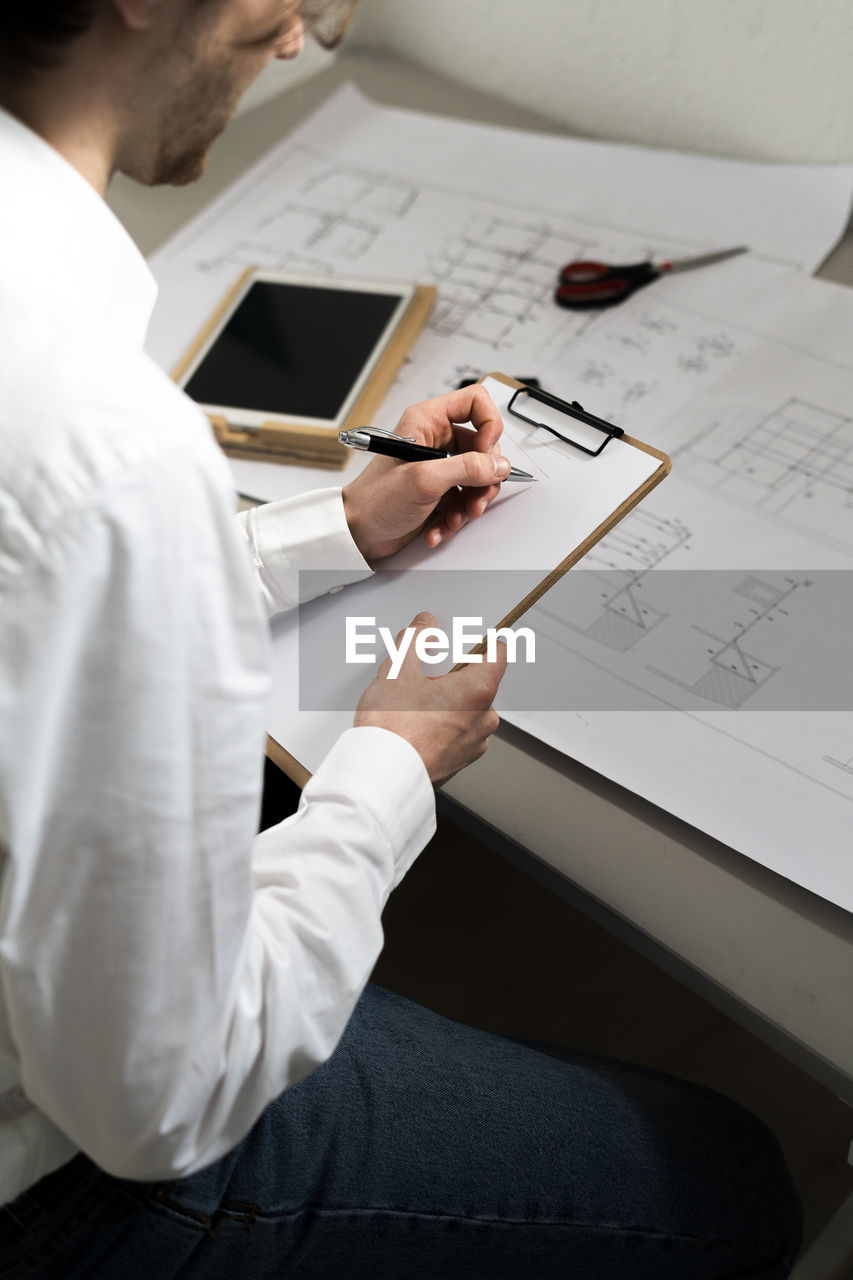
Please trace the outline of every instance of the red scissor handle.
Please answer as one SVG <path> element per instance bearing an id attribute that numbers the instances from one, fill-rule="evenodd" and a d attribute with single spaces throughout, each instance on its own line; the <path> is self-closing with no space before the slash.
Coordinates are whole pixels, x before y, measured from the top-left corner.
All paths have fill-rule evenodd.
<path id="1" fill-rule="evenodd" d="M 575 309 L 611 305 L 624 299 L 638 288 L 656 278 L 660 273 L 660 269 L 649 262 L 620 266 L 591 261 L 578 260 L 570 263 L 562 269 L 555 299 L 559 305 Z"/>
<path id="2" fill-rule="evenodd" d="M 612 274 L 614 270 L 612 266 L 595 261 L 577 260 L 568 264 L 561 270 L 560 277 L 563 284 L 582 284 L 597 281 Z"/>

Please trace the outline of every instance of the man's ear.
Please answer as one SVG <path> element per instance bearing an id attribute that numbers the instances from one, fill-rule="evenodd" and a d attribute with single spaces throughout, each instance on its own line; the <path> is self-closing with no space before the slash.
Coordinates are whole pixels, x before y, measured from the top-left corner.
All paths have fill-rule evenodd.
<path id="1" fill-rule="evenodd" d="M 155 9 L 159 7 L 155 0 L 115 0 L 108 1 L 122 24 L 130 31 L 141 32 L 149 29 L 152 24 Z"/>

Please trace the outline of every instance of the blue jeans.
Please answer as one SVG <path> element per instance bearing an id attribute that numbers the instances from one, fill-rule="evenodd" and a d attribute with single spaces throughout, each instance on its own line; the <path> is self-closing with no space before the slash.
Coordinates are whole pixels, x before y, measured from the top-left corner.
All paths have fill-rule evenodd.
<path id="1" fill-rule="evenodd" d="M 377 986 L 368 986 L 332 1059 L 269 1106 L 247 1137 L 228 1156 L 189 1178 L 158 1184 L 123 1181 L 104 1174 L 82 1156 L 0 1212 L 0 1277 L 4 1280 L 416 1280 L 724 1280 L 780 1280 L 788 1274 L 800 1245 L 801 1209 L 774 1137 L 749 1113 L 715 1093 L 641 1068 L 550 1045 L 536 1047 L 455 1024 Z"/>

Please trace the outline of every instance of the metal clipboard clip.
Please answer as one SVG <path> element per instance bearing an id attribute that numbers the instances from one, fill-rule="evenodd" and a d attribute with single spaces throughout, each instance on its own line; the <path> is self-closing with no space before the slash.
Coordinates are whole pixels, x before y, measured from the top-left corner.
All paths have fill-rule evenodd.
<path id="1" fill-rule="evenodd" d="M 540 389 L 525 385 L 515 391 L 508 405 L 508 412 L 530 425 L 546 430 L 559 439 L 592 457 L 599 456 L 609 441 L 624 435 L 624 429 L 608 422 L 585 411 L 577 401 L 568 402 Z M 519 396 L 527 396 L 604 435 L 597 448 L 583 442 L 577 435 L 573 438 L 564 434 L 554 426 L 531 417 L 514 407 Z"/>

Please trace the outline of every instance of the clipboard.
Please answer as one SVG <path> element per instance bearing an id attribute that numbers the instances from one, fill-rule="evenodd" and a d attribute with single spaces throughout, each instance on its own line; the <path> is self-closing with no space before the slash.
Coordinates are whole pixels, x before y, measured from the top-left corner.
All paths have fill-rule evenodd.
<path id="1" fill-rule="evenodd" d="M 668 455 L 626 434 L 623 429 L 586 411 L 577 401 L 569 402 L 538 387 L 532 387 L 499 373 L 492 373 L 480 379 L 481 384 L 490 378 L 512 389 L 514 393 L 509 402 L 510 414 L 522 391 L 533 402 L 553 411 L 568 435 L 573 434 L 577 436 L 569 446 L 594 459 L 600 457 L 611 440 L 618 440 L 620 444 L 637 450 L 656 461 L 658 465 L 649 476 L 549 573 L 544 577 L 537 587 L 515 606 L 497 626 L 504 627 L 511 626 L 599 541 L 604 537 L 671 472 L 671 460 Z M 515 414 L 540 429 L 549 430 L 549 426 L 538 421 L 534 423 L 532 417 L 516 407 Z M 588 432 L 578 432 L 576 424 L 590 428 L 595 445 L 587 443 Z M 482 653 L 486 649 L 484 643 L 475 647 L 471 652 Z"/>
<path id="2" fill-rule="evenodd" d="M 437 298 L 437 288 L 418 284 L 390 339 L 372 369 L 358 397 L 340 427 L 331 428 L 271 421 L 251 430 L 233 426 L 222 415 L 208 414 L 217 441 L 229 456 L 243 459 L 342 469 L 351 458 L 351 451 L 338 441 L 338 431 L 361 425 L 377 412 L 407 356 L 428 319 Z M 170 375 L 178 383 L 225 315 L 253 272 L 250 268 L 241 275 L 216 308 Z"/>
<path id="3" fill-rule="evenodd" d="M 533 521 L 540 522 L 535 535 L 554 567 L 537 578 L 534 588 L 505 608 L 500 621 L 488 620 L 494 627 L 511 627 L 671 472 L 671 461 L 666 454 L 625 433 L 621 428 L 588 412 L 575 401 L 568 401 L 498 373 L 482 377 L 504 417 L 505 434 L 512 432 L 505 454 L 521 468 L 533 471 L 541 454 L 557 459 L 562 477 L 577 475 L 576 490 L 586 489 L 584 510 L 569 521 L 584 528 L 567 554 L 554 554 L 554 539 L 548 527 L 549 513 L 541 499 L 531 508 L 531 495 L 536 485 L 505 485 L 505 489 L 531 491 L 519 507 L 508 509 L 507 523 L 522 531 L 526 510 L 533 542 Z M 475 523 L 433 552 L 414 542 L 393 558 L 393 569 L 433 564 L 441 551 L 449 570 L 457 558 L 462 569 L 477 570 L 476 553 L 482 557 L 480 567 L 492 567 L 488 547 L 493 541 L 499 515 L 497 507 Z M 265 750 L 270 759 L 301 788 L 312 775 L 300 756 L 297 719 L 280 730 L 273 726 Z M 366 585 L 357 583 L 333 598 L 340 601 Z M 606 484 L 591 484 L 591 477 L 609 472 L 613 478 Z M 551 486 L 552 499 L 563 505 L 566 496 L 562 489 Z M 365 687 L 374 668 L 360 667 Z M 486 640 L 470 649 L 470 653 L 484 652 Z M 542 448 L 542 437 L 549 441 L 554 433 L 553 448 Z M 277 738 L 289 739 L 294 750 L 286 749 Z M 354 602 L 349 611 L 362 614 L 365 610 Z M 531 444 L 528 454 L 523 453 L 525 439 Z M 324 598 L 320 608 L 332 608 Z M 468 548 L 474 543 L 474 559 Z"/>

